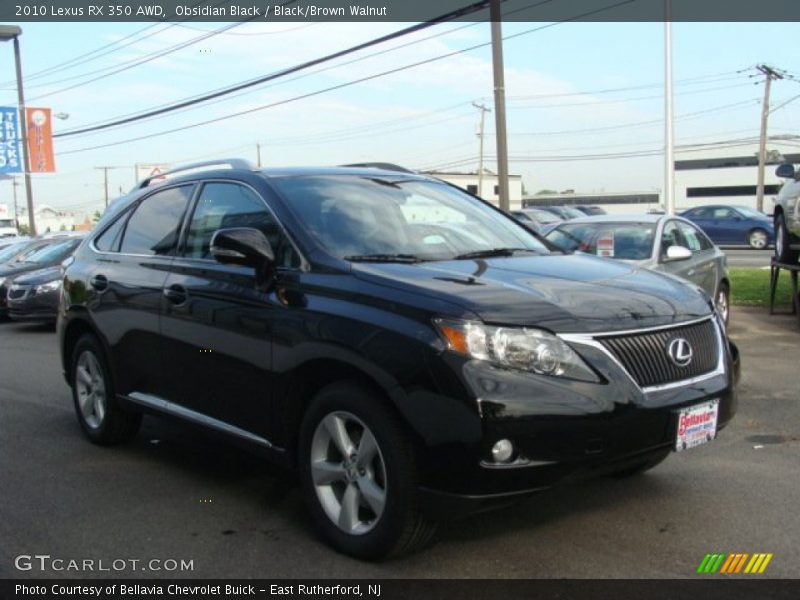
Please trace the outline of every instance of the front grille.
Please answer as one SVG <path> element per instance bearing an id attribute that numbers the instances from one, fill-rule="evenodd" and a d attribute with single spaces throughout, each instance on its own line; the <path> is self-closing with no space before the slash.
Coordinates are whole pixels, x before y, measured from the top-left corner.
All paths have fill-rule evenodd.
<path id="1" fill-rule="evenodd" d="M 640 386 L 645 387 L 667 384 L 705 374 L 713 370 L 717 365 L 720 352 L 714 323 L 710 319 L 699 323 L 667 329 L 598 338 L 604 347 L 612 353 Z M 685 367 L 678 366 L 672 362 L 667 351 L 669 345 L 675 338 L 684 338 L 691 346 L 693 354 L 691 362 Z"/>

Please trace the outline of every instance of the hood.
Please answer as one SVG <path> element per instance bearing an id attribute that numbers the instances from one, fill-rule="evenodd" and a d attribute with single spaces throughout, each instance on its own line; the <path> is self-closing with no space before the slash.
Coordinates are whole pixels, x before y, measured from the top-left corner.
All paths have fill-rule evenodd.
<path id="1" fill-rule="evenodd" d="M 56 280 L 60 280 L 62 276 L 62 270 L 60 266 L 55 267 L 49 267 L 28 272 L 14 278 L 13 283 L 23 285 L 41 285 Z"/>
<path id="2" fill-rule="evenodd" d="M 615 261 L 584 255 L 547 255 L 541 256 L 483 259 L 408 264 L 386 263 L 354 263 L 351 270 L 357 278 L 386 286 L 445 299 L 470 311 L 486 323 L 538 327 L 561 333 L 588 333 L 670 325 L 711 314 L 710 302 L 702 291 L 692 284 L 651 271 Z"/>

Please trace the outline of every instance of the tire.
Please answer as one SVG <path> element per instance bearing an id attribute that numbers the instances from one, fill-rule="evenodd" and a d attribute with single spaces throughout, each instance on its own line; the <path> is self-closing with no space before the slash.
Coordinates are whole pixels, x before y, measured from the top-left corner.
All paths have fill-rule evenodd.
<path id="1" fill-rule="evenodd" d="M 716 294 L 715 305 L 726 326 L 728 325 L 730 312 L 730 292 L 729 285 L 723 281 L 719 283 L 719 284 Z"/>
<path id="2" fill-rule="evenodd" d="M 797 263 L 800 252 L 791 249 L 791 236 L 786 226 L 784 214 L 780 213 L 775 217 L 775 256 L 778 262 L 786 264 L 793 264 Z"/>
<path id="3" fill-rule="evenodd" d="M 618 478 L 626 478 L 640 475 L 654 468 L 663 462 L 671 454 L 667 452 L 661 455 L 630 467 L 615 471 L 609 474 L 611 477 Z"/>
<path id="4" fill-rule="evenodd" d="M 341 382 L 327 386 L 316 395 L 303 420 L 298 443 L 299 470 L 305 499 L 317 527 L 323 538 L 338 551 L 357 558 L 374 561 L 411 552 L 427 543 L 435 532 L 435 524 L 423 518 L 418 506 L 415 456 L 409 436 L 400 420 L 378 395 L 352 382 Z"/>
<path id="5" fill-rule="evenodd" d="M 768 232 L 763 229 L 757 228 L 749 231 L 747 238 L 748 245 L 753 249 L 759 250 L 767 248 L 769 243 Z"/>
<path id="6" fill-rule="evenodd" d="M 123 409 L 116 397 L 104 350 L 96 337 L 88 333 L 79 339 L 72 354 L 71 377 L 74 406 L 78 420 L 85 434 L 93 443 L 101 445 L 113 445 L 133 438 L 141 426 L 142 414 Z"/>

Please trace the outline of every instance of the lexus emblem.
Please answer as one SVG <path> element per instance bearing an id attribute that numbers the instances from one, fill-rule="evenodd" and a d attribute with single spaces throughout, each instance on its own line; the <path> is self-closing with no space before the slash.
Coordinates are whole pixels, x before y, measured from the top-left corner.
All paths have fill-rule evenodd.
<path id="1" fill-rule="evenodd" d="M 689 342 L 683 338 L 676 338 L 671 340 L 667 348 L 667 354 L 671 361 L 678 367 L 686 367 L 691 363 L 693 356 L 693 351 Z"/>

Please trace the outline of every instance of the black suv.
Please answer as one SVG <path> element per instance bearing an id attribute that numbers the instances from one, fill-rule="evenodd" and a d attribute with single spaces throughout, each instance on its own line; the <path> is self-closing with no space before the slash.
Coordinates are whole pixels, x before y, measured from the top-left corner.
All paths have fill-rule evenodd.
<path id="1" fill-rule="evenodd" d="M 493 206 L 449 184 L 410 172 L 366 166 L 257 170 L 239 160 L 170 173 L 165 181 L 146 181 L 109 211 L 66 268 L 59 318 L 61 356 L 80 424 L 93 443 L 112 444 L 135 435 L 144 412 L 171 416 L 225 435 L 298 471 L 309 509 L 322 535 L 337 549 L 357 557 L 377 559 L 414 548 L 430 539 L 437 518 L 504 502 L 575 476 L 604 473 L 632 474 L 653 467 L 670 454 L 713 439 L 735 414 L 737 355 L 709 298 L 698 288 L 676 279 L 594 256 L 552 253 L 538 238 Z"/>

